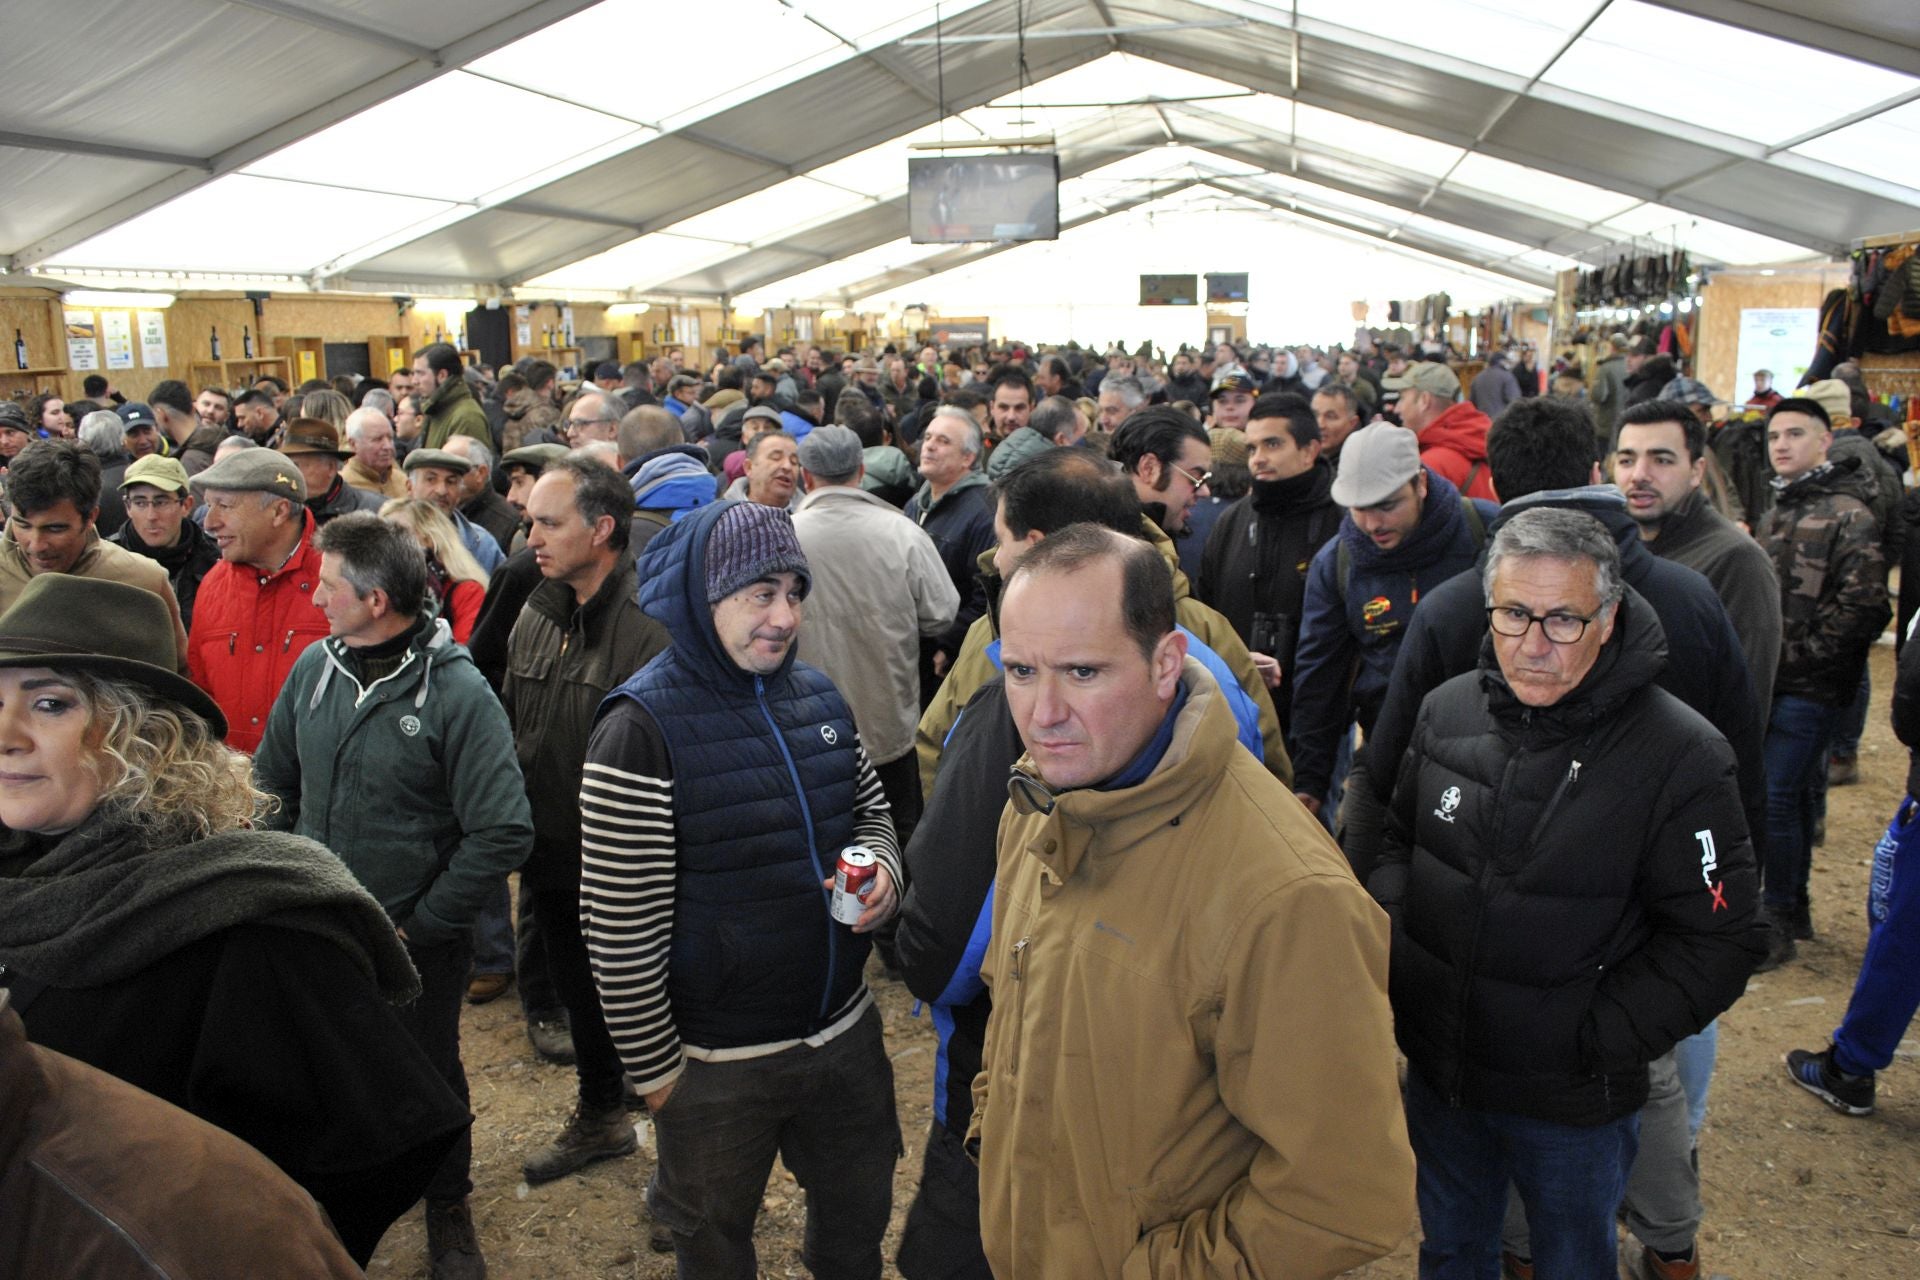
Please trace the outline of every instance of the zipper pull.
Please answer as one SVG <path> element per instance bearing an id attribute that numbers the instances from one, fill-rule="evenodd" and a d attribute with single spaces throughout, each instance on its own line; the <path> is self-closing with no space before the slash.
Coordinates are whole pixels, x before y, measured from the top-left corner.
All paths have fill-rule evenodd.
<path id="1" fill-rule="evenodd" d="M 232 656 L 235 654 L 237 642 L 237 633 L 230 633 L 229 638 L 229 655 Z"/>
<path id="2" fill-rule="evenodd" d="M 1010 973 L 1013 980 L 1018 981 L 1023 980 L 1023 970 L 1025 954 L 1031 942 L 1031 934 L 1018 940 L 1011 949 L 1011 958 Z"/>
<path id="3" fill-rule="evenodd" d="M 290 651 L 291 641 L 297 632 L 293 629 L 289 629 L 286 633 L 283 643 L 283 654 Z"/>

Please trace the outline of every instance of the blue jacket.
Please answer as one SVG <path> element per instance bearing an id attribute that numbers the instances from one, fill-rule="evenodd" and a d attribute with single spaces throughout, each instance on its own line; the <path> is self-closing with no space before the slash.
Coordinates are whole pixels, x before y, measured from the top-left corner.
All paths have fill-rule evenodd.
<path id="1" fill-rule="evenodd" d="M 694 510 L 712 503 L 715 498 L 714 479 L 706 464 L 706 451 L 690 445 L 675 445 L 647 454 L 628 465 L 624 473 L 630 479 L 636 509 L 670 512 L 673 520 L 681 519 Z"/>
<path id="2" fill-rule="evenodd" d="M 1335 535 L 1318 550 L 1309 570 L 1295 655 L 1289 752 L 1294 764 L 1296 790 L 1320 797 L 1328 790 L 1340 737 L 1356 719 L 1369 734 L 1390 681 L 1396 657 L 1419 600 L 1442 583 L 1473 566 L 1499 507 L 1489 501 L 1469 499 L 1479 519 L 1477 531 L 1455 485 L 1428 467 L 1428 489 L 1420 523 L 1392 551 L 1378 551 L 1347 514 Z M 1346 546 L 1347 581 L 1341 582 L 1342 544 Z"/>
<path id="3" fill-rule="evenodd" d="M 822 882 L 853 833 L 859 745 L 851 711 L 825 675 L 788 655 L 779 670 L 763 677 L 739 668 L 720 643 L 705 594 L 705 551 L 714 524 L 733 503 L 711 503 L 656 535 L 639 561 L 639 604 L 670 631 L 674 643 L 614 691 L 602 708 L 621 698 L 639 702 L 656 724 L 671 758 L 677 851 L 676 899 L 667 991 L 682 1039 L 714 1049 L 803 1038 L 827 1027 L 859 997 L 871 939 L 832 919 Z"/>

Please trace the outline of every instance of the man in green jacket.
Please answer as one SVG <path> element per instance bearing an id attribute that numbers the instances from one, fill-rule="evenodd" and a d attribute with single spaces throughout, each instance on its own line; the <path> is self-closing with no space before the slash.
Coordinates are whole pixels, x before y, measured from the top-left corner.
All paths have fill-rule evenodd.
<path id="1" fill-rule="evenodd" d="M 422 349 L 414 358 L 413 371 L 416 393 L 420 395 L 425 422 L 421 446 L 430 449 L 442 449 L 454 435 L 468 435 L 493 449 L 496 444 L 485 410 L 466 383 L 460 354 L 451 344 L 433 343 Z"/>
<path id="2" fill-rule="evenodd" d="M 327 618 L 331 635 L 301 653 L 279 694 L 254 761 L 258 785 L 280 803 L 267 824 L 312 838 L 332 849 L 389 913 L 421 978 L 422 995 L 398 1014 L 463 1102 L 470 1096 L 459 1050 L 459 1014 L 467 983 L 471 925 L 504 876 L 525 861 L 534 839 L 526 792 L 506 715 L 464 648 L 452 642 L 447 625 L 425 608 L 427 564 L 411 532 L 369 513 L 356 513 L 331 521 L 314 539 L 323 561 L 312 602 Z M 463 1134 L 428 1185 L 426 1223 L 435 1280 L 462 1280 L 486 1275 L 469 1212 L 471 1140 Z"/>

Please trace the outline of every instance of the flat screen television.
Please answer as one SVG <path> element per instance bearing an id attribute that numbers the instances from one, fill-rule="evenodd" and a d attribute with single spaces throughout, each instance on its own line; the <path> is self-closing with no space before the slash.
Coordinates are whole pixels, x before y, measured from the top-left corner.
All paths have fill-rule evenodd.
<path id="1" fill-rule="evenodd" d="M 1057 154 L 1048 153 L 950 157 L 910 157 L 908 204 L 910 240 L 915 243 L 955 243 L 1001 241 L 1055 240 L 1059 235 L 1058 191 L 1059 171 Z"/>
<path id="2" fill-rule="evenodd" d="M 1248 299 L 1248 273 L 1210 273 L 1206 276 L 1207 288 L 1207 302 L 1212 303 L 1245 303 Z"/>
<path id="3" fill-rule="evenodd" d="M 1178 275 L 1156 275 L 1142 274 L 1140 278 L 1140 306 L 1186 306 L 1199 305 L 1198 279 L 1194 274 Z"/>

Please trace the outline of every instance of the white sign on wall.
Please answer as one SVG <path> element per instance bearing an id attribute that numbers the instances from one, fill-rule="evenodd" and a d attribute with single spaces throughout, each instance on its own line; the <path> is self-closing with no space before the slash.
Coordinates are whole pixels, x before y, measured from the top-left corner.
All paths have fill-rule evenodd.
<path id="1" fill-rule="evenodd" d="M 1790 395 L 1812 362 L 1818 346 L 1819 308 L 1804 308 L 1742 308 L 1741 313 L 1735 379 L 1730 398 L 1736 403 L 1744 403 L 1753 395 L 1753 372 L 1761 368 L 1772 371 L 1774 387 L 1783 395 Z"/>
<path id="2" fill-rule="evenodd" d="M 170 364 L 164 313 L 160 311 L 143 311 L 136 312 L 142 364 L 145 368 L 162 368 Z"/>

